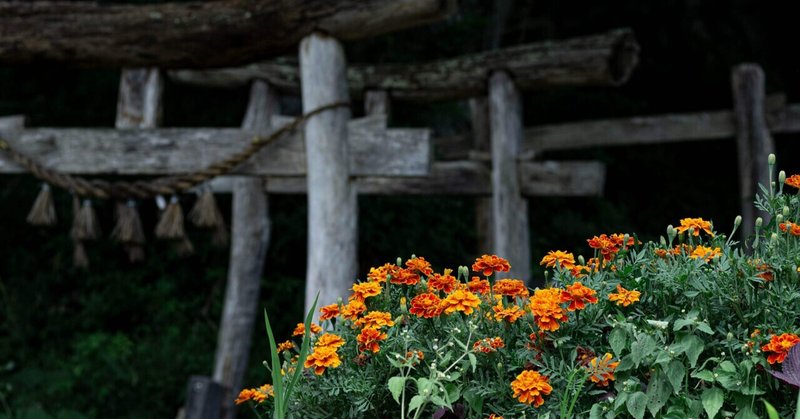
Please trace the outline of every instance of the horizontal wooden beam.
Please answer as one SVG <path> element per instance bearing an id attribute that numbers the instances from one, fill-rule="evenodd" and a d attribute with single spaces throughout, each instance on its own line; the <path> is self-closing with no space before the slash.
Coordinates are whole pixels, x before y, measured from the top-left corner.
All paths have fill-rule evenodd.
<path id="1" fill-rule="evenodd" d="M 24 128 L 26 121 L 25 115 L 12 115 L 10 116 L 4 116 L 0 117 L 0 130 L 6 130 L 19 129 Z"/>
<path id="2" fill-rule="evenodd" d="M 390 177 L 384 176 L 354 177 L 357 193 L 368 195 L 454 195 L 491 196 L 490 170 L 485 164 L 474 161 L 453 161 L 432 163 L 430 172 L 427 176 L 409 177 Z M 523 196 L 602 196 L 605 180 L 605 166 L 598 162 L 566 161 L 547 161 L 543 162 L 520 162 L 519 175 Z M 265 179 L 265 188 L 269 193 L 282 194 L 306 194 L 306 177 L 296 176 L 270 176 Z M 225 193 L 231 191 L 232 185 L 230 178 L 216 178 L 211 184 L 216 192 Z"/>
<path id="3" fill-rule="evenodd" d="M 251 132 L 235 128 L 170 128 L 148 129 L 60 128 L 35 128 L 0 132 L 0 137 L 4 138 L 16 149 L 48 167 L 65 173 L 86 174 L 118 174 L 161 175 L 193 172 L 241 151 L 255 135 Z M 430 162 L 430 130 L 416 128 L 386 129 L 386 116 L 376 115 L 349 121 L 348 129 L 351 154 L 350 165 L 353 175 L 416 176 L 428 174 Z M 292 135 L 288 135 L 267 146 L 255 156 L 234 170 L 231 174 L 262 175 L 304 175 L 306 171 L 305 146 L 301 129 Z M 18 173 L 24 171 L 5 154 L 0 153 L 0 173 Z M 280 127 L 292 118 L 279 116 L 273 118 L 273 126 Z"/>
<path id="4" fill-rule="evenodd" d="M 0 1 L 0 64 L 20 65 L 47 62 L 60 62 L 83 66 L 124 67 L 205 68 L 241 65 L 274 57 L 294 49 L 303 37 L 315 31 L 322 31 L 342 40 L 359 39 L 440 20 L 455 10 L 455 0 L 347 0 L 325 1 L 303 0 L 217 0 L 147 4 L 103 4 L 87 1 Z"/>
<path id="5" fill-rule="evenodd" d="M 347 75 L 351 97 L 359 97 L 367 89 L 386 90 L 395 99 L 422 101 L 458 99 L 486 94 L 488 75 L 494 70 L 502 69 L 509 72 L 520 89 L 531 89 L 562 85 L 619 85 L 626 81 L 637 63 L 639 48 L 630 29 L 618 29 L 603 34 L 562 40 L 541 42 L 419 64 L 380 64 L 376 65 L 356 64 L 348 66 Z M 283 93 L 299 95 L 300 85 L 297 64 L 292 59 L 252 64 L 243 67 L 201 71 L 179 70 L 169 72 L 169 77 L 178 82 L 216 87 L 235 87 L 244 85 L 255 79 L 264 79 Z"/>

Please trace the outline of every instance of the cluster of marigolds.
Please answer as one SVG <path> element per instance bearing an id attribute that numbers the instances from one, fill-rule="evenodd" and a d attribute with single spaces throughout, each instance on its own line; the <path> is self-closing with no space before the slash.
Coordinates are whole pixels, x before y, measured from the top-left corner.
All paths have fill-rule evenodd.
<path id="1" fill-rule="evenodd" d="M 402 266 L 387 264 L 370 270 L 366 281 L 354 284 L 347 302 L 328 305 L 320 308 L 319 322 L 343 321 L 359 331 L 356 338 L 358 352 L 351 361 L 362 366 L 369 354 L 380 353 L 382 342 L 387 339 L 386 331 L 395 325 L 391 312 L 368 311 L 369 299 L 379 296 L 390 286 L 425 287 L 408 301 L 403 297 L 400 302 L 401 311 L 412 318 L 427 319 L 450 315 L 481 316 L 497 322 L 516 323 L 527 316 L 537 328 L 529 336 L 531 348 L 549 332 L 556 331 L 568 318 L 568 313 L 582 310 L 589 304 L 598 304 L 597 291 L 585 286 L 578 280 L 598 270 L 616 270 L 613 262 L 619 250 L 641 243 L 624 234 L 603 234 L 586 240 L 597 256 L 579 264 L 572 253 L 558 250 L 547 252 L 539 265 L 569 272 L 576 281 L 562 288 L 553 287 L 531 291 L 519 279 L 497 279 L 490 283 L 492 275 L 511 270 L 508 261 L 496 255 L 485 255 L 476 259 L 471 268 L 478 275 L 463 283 L 448 268 L 437 274 L 424 257 L 412 257 Z M 339 367 L 343 361 L 338 351 L 347 342 L 334 333 L 324 333 L 321 326 L 311 323 L 313 348 L 303 365 L 318 375 L 324 374 L 326 369 Z M 552 390 L 549 377 L 531 368 L 523 371 L 510 383 L 510 390 L 519 402 L 539 407 Z M 600 356 L 578 347 L 578 362 L 588 370 L 590 381 L 601 387 L 608 386 L 619 363 L 610 352 Z M 721 248 L 682 243 L 672 248 L 655 248 L 657 257 L 684 256 L 693 259 L 701 259 L 709 263 L 722 255 Z M 761 348 L 770 364 L 783 362 L 790 349 L 800 341 L 798 336 L 788 333 L 772 334 Z M 711 223 L 700 218 L 684 218 L 674 230 L 679 234 L 688 233 L 694 237 L 704 233 L 713 237 Z M 616 292 L 607 294 L 608 301 L 623 308 L 639 302 L 641 293 L 616 285 Z M 472 346 L 473 352 L 487 354 L 504 349 L 505 343 L 502 338 L 489 336 L 478 339 Z M 272 396 L 272 386 L 265 386 L 242 390 L 236 404 L 251 400 L 260 403 Z M 781 231 L 800 237 L 800 224 L 785 221 L 779 225 Z M 413 350 L 407 353 L 405 361 L 417 364 L 426 358 L 422 351 Z M 295 343 L 289 340 L 278 345 L 278 352 L 297 350 Z M 759 265 L 760 277 L 768 281 L 772 279 L 769 265 Z M 786 179 L 786 184 L 800 189 L 800 174 Z M 302 337 L 306 330 L 300 322 L 292 335 Z M 752 337 L 760 336 L 760 331 L 756 330 Z M 492 414 L 489 418 L 503 419 Z"/>

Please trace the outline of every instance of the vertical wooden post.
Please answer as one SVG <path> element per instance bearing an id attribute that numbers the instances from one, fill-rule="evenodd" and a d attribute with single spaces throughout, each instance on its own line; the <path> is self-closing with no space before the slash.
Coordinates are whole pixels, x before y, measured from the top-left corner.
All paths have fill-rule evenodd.
<path id="1" fill-rule="evenodd" d="M 765 224 L 769 221 L 768 214 L 764 213 L 755 214 L 754 200 L 759 184 L 770 187 L 770 180 L 768 170 L 768 155 L 775 150 L 774 143 L 766 123 L 765 112 L 765 82 L 763 70 L 758 64 L 746 63 L 735 66 L 732 73 L 732 84 L 735 116 L 737 129 L 737 150 L 739 169 L 739 180 L 742 215 L 742 223 L 741 230 L 743 239 L 750 237 L 754 231 L 754 220 L 756 216 L 763 216 Z"/>
<path id="2" fill-rule="evenodd" d="M 367 90 L 364 94 L 364 110 L 366 115 L 384 115 L 389 116 L 391 112 L 391 104 L 388 92 L 384 90 Z"/>
<path id="3" fill-rule="evenodd" d="M 492 74 L 489 80 L 489 107 L 491 134 L 492 172 L 492 186 L 493 236 L 494 253 L 508 259 L 512 267 L 508 275 L 528 282 L 531 276 L 529 231 L 527 202 L 522 196 L 519 182 L 517 158 L 524 136 L 522 117 L 522 103 L 520 94 L 509 75 L 503 71 L 497 71 Z"/>
<path id="4" fill-rule="evenodd" d="M 213 379 L 223 385 L 224 391 L 222 404 L 223 418 L 231 419 L 235 417 L 234 397 L 242 387 L 244 376 L 247 369 L 254 325 L 258 315 L 258 302 L 261 278 L 270 235 L 270 220 L 268 214 L 268 200 L 264 190 L 263 179 L 256 177 L 237 177 L 233 182 L 232 227 L 230 258 L 225 296 L 214 366 Z M 277 111 L 277 100 L 267 83 L 262 81 L 254 81 L 251 87 L 249 103 L 242 127 L 258 133 L 265 133 L 270 125 L 271 118 Z"/>
<path id="5" fill-rule="evenodd" d="M 469 105 L 473 139 L 473 149 L 484 152 L 489 152 L 491 147 L 490 135 L 489 106 L 487 98 L 483 97 L 475 98 L 469 100 Z M 480 254 L 492 253 L 494 248 L 492 240 L 493 235 L 492 208 L 492 198 L 478 197 L 475 202 L 476 234 L 477 232 L 478 250 Z"/>
<path id="6" fill-rule="evenodd" d="M 315 116 L 305 124 L 305 142 L 307 158 L 308 206 L 308 250 L 305 305 L 308 310 L 319 291 L 321 305 L 333 303 L 340 297 L 346 296 L 357 274 L 357 225 L 358 213 L 356 191 L 349 177 L 347 126 L 350 115 L 349 108 L 336 108 Z M 303 107 L 304 113 L 328 104 L 349 100 L 346 75 L 346 63 L 343 48 L 337 40 L 321 33 L 314 33 L 301 40 L 299 55 Z"/>
<path id="7" fill-rule="evenodd" d="M 119 128 L 154 128 L 161 125 L 162 111 L 163 77 L 158 68 L 141 68 L 137 69 L 123 69 L 121 75 L 115 126 Z"/>
<path id="8" fill-rule="evenodd" d="M 207 377 L 199 376 L 190 376 L 187 387 L 187 397 L 183 415 L 183 419 L 219 419 L 221 407 L 224 395 L 223 386 Z"/>

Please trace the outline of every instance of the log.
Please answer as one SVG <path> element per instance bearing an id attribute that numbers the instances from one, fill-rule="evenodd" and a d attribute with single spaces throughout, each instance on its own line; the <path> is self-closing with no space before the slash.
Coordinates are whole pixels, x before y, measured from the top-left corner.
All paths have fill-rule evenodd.
<path id="1" fill-rule="evenodd" d="M 528 221 L 528 204 L 522 195 L 519 176 L 517 159 L 523 139 L 522 102 L 521 96 L 509 74 L 503 71 L 497 71 L 489 78 L 489 106 L 492 165 L 492 241 L 495 254 L 507 259 L 512 267 L 508 275 L 528 283 L 531 277 L 530 227 Z"/>
<path id="2" fill-rule="evenodd" d="M 26 119 L 24 115 L 12 115 L 10 116 L 0 117 L 0 130 L 16 130 L 24 128 L 26 123 Z"/>
<path id="3" fill-rule="evenodd" d="M 22 65 L 59 62 L 82 66 L 114 67 L 206 68 L 241 65 L 274 57 L 290 50 L 305 36 L 316 30 L 324 31 L 344 40 L 359 39 L 440 20 L 449 15 L 455 8 L 454 0 L 344 0 L 330 1 L 296 0 L 253 1 L 243 0 L 217 0 L 136 5 L 124 4 L 102 4 L 85 1 L 68 2 L 48 1 L 18 2 L 0 1 L 0 64 Z"/>
<path id="4" fill-rule="evenodd" d="M 639 48 L 630 29 L 620 29 L 601 34 L 558 41 L 547 41 L 418 64 L 351 65 L 346 73 L 351 96 L 357 97 L 366 89 L 387 90 L 394 99 L 419 101 L 450 100 L 487 95 L 486 79 L 493 70 L 506 70 L 512 75 L 519 89 L 535 89 L 555 86 L 620 85 L 627 81 L 638 60 Z M 286 94 L 298 94 L 300 86 L 297 65 L 289 60 L 251 64 L 245 67 L 200 71 L 171 71 L 169 75 L 173 80 L 186 83 L 223 87 L 241 86 L 256 78 L 265 79 Z"/>
<path id="5" fill-rule="evenodd" d="M 330 304 L 346 296 L 357 274 L 358 207 L 356 191 L 350 179 L 351 171 L 348 142 L 348 121 L 350 117 L 350 109 L 338 108 L 325 112 L 310 120 L 305 126 L 308 195 L 308 246 L 305 303 L 306 310 L 310 309 L 318 294 L 320 306 Z M 344 51 L 341 44 L 333 38 L 317 32 L 303 39 L 299 49 L 302 89 L 303 111 L 307 112 L 325 104 L 349 100 Z"/>
<path id="6" fill-rule="evenodd" d="M 0 135 L 18 150 L 34 158 L 46 166 L 67 173 L 94 174 L 123 174 L 156 175 L 193 172 L 240 151 L 257 135 L 254 131 L 231 128 L 190 128 L 132 129 L 120 130 L 101 128 L 38 128 L 33 129 L 2 131 Z M 429 130 L 416 128 L 386 129 L 386 117 L 377 115 L 350 121 L 348 142 L 351 153 L 349 157 L 353 175 L 361 176 L 374 175 L 408 176 L 427 174 L 431 156 Z M 295 134 L 287 136 L 266 147 L 231 173 L 235 175 L 301 175 L 306 173 L 306 161 L 302 130 L 298 130 Z M 0 173 L 19 173 L 24 171 L 4 154 L 0 152 Z M 273 116 L 274 130 L 292 118 Z"/>
<path id="7" fill-rule="evenodd" d="M 734 111 L 736 126 L 736 138 L 739 174 L 739 184 L 742 214 L 741 237 L 746 241 L 754 232 L 754 222 L 756 215 L 764 218 L 765 226 L 769 221 L 769 215 L 765 212 L 754 210 L 754 199 L 759 190 L 759 184 L 769 188 L 772 176 L 769 172 L 767 161 L 769 154 L 774 153 L 775 147 L 766 122 L 765 111 L 765 83 L 763 70 L 756 64 L 745 63 L 735 66 L 732 72 L 732 84 L 734 103 Z"/>
<path id="8" fill-rule="evenodd" d="M 122 69 L 115 124 L 116 128 L 153 128 L 161 126 L 162 114 L 163 77 L 158 68 L 141 68 L 137 69 Z"/>

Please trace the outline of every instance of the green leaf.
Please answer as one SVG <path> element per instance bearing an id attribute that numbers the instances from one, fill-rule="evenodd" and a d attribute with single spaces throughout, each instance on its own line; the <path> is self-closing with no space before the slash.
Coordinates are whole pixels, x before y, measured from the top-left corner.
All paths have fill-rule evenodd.
<path id="1" fill-rule="evenodd" d="M 650 354 L 656 350 L 657 345 L 654 339 L 648 335 L 644 334 L 639 334 L 636 341 L 631 344 L 631 352 L 632 360 L 637 367 L 645 357 Z"/>
<path id="2" fill-rule="evenodd" d="M 589 419 L 601 419 L 603 416 L 603 409 L 601 405 L 599 404 L 594 404 L 591 409 L 589 415 Z"/>
<path id="3" fill-rule="evenodd" d="M 696 320 L 697 319 L 691 319 L 685 318 L 683 319 L 677 319 L 674 324 L 673 329 L 673 331 L 678 331 L 689 325 L 693 324 Z"/>
<path id="4" fill-rule="evenodd" d="M 703 408 L 709 417 L 709 419 L 713 419 L 722 407 L 724 399 L 724 394 L 722 390 L 716 387 L 705 389 L 705 391 L 701 394 L 701 401 L 703 405 Z"/>
<path id="5" fill-rule="evenodd" d="M 697 330 L 698 330 L 707 334 L 712 335 L 713 335 L 714 332 L 708 324 L 709 323 L 703 322 L 701 322 L 697 324 Z"/>
<path id="6" fill-rule="evenodd" d="M 762 399 L 762 403 L 763 402 L 765 406 L 765 410 L 767 411 L 768 419 L 780 419 L 780 417 L 776 409 L 770 403 L 765 400 Z"/>
<path id="7" fill-rule="evenodd" d="M 636 419 L 643 419 L 645 412 L 647 404 L 647 395 L 640 391 L 630 395 L 627 400 L 626 405 L 628 412 Z"/>
<path id="8" fill-rule="evenodd" d="M 452 407 L 450 403 L 449 403 L 439 396 L 435 395 L 431 396 L 431 401 L 435 406 L 440 407 L 447 407 L 448 409 L 452 409 Z"/>
<path id="9" fill-rule="evenodd" d="M 397 403 L 400 403 L 399 399 L 403 389 L 404 389 L 407 377 L 397 376 L 395 377 L 391 377 L 388 381 L 388 387 L 394 399 Z"/>
<path id="10" fill-rule="evenodd" d="M 751 406 L 744 406 L 734 417 L 734 419 L 760 419 L 750 407 Z"/>
<path id="11" fill-rule="evenodd" d="M 677 360 L 672 360 L 665 369 L 665 372 L 668 379 L 673 388 L 676 395 L 682 387 L 684 378 L 686 373 L 686 369 L 683 363 Z"/>
<path id="12" fill-rule="evenodd" d="M 458 400 L 461 396 L 461 387 L 453 383 L 448 383 L 445 387 L 446 395 L 446 399 L 448 403 L 452 403 Z"/>
<path id="13" fill-rule="evenodd" d="M 410 400 L 408 408 L 409 414 L 420 408 L 425 401 L 425 397 L 420 395 L 416 395 Z"/>
<path id="14" fill-rule="evenodd" d="M 634 364 L 631 355 L 627 355 L 620 360 L 620 364 L 617 366 L 616 371 L 621 372 L 629 370 L 633 368 Z"/>
<path id="15" fill-rule="evenodd" d="M 704 349 L 704 344 L 703 340 L 698 337 L 694 335 L 688 335 L 683 337 L 682 344 L 684 351 L 688 358 L 690 362 L 690 367 L 694 368 L 700 355 Z"/>
<path id="16" fill-rule="evenodd" d="M 477 358 L 476 357 L 473 353 L 469 352 L 468 355 L 469 362 L 472 368 L 473 374 L 476 370 L 477 362 Z"/>
<path id="17" fill-rule="evenodd" d="M 696 371 L 692 373 L 691 374 L 692 377 L 697 378 L 704 381 L 710 382 L 714 382 L 715 380 L 714 376 L 712 371 L 706 370 L 699 370 L 701 371 Z"/>
<path id="18" fill-rule="evenodd" d="M 719 367 L 722 371 L 730 373 L 735 373 L 736 371 L 736 366 L 730 361 L 724 360 L 726 361 L 722 361 L 719 365 Z"/>
<path id="19" fill-rule="evenodd" d="M 660 410 L 667 402 L 672 391 L 672 387 L 667 378 L 660 370 L 656 370 L 656 373 L 653 374 L 648 384 L 647 393 L 647 408 L 654 417 L 658 416 L 657 414 Z"/>
<path id="20" fill-rule="evenodd" d="M 625 331 L 621 328 L 614 328 L 611 332 L 608 339 L 611 347 L 614 353 L 617 357 L 621 357 L 627 343 L 627 335 Z"/>

